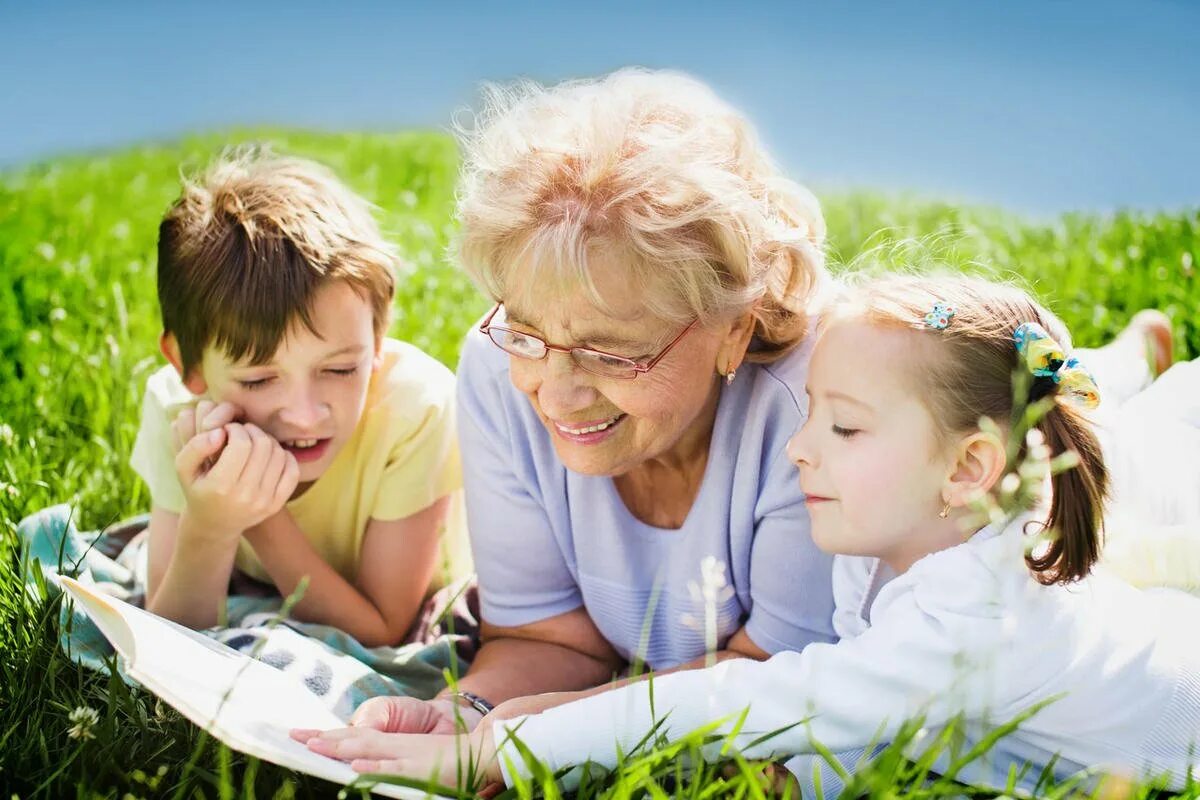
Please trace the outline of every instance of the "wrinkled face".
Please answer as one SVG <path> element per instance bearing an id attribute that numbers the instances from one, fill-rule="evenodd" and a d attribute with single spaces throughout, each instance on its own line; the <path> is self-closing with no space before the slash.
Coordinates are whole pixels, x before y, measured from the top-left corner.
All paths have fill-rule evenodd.
<path id="1" fill-rule="evenodd" d="M 602 377 L 580 369 L 569 354 L 552 351 L 539 362 L 510 355 L 510 375 L 513 385 L 526 396 L 553 440 L 557 455 L 568 469 L 581 474 L 615 476 L 624 474 L 649 459 L 693 451 L 698 442 L 706 453 L 719 393 L 717 366 L 722 343 L 729 335 L 729 324 L 717 330 L 695 326 L 650 371 L 630 380 Z M 683 326 L 651 317 L 625 281 L 612 280 L 598 287 L 613 308 L 613 314 L 598 310 L 581 291 L 566 296 L 559 290 L 535 288 L 505 302 L 505 319 L 497 318 L 496 324 L 538 336 L 554 346 L 593 348 L 644 362 L 654 357 L 681 332 Z"/>
<path id="2" fill-rule="evenodd" d="M 209 396 L 216 402 L 230 401 L 244 411 L 244 421 L 254 424 L 275 438 L 298 459 L 301 484 L 317 480 L 354 432 L 364 408 L 370 378 L 376 365 L 377 348 L 371 306 L 351 285 L 339 281 L 317 290 L 310 313 L 317 335 L 298 322 L 294 324 L 268 364 L 260 365 L 230 361 L 227 355 L 211 347 L 205 349 L 200 369 Z"/>
<path id="3" fill-rule="evenodd" d="M 912 375 L 911 357 L 914 341 L 910 332 L 874 327 L 857 320 L 834 322 L 822 335 L 815 348 L 808 375 L 809 417 L 787 446 L 790 459 L 797 464 L 811 519 L 814 541 L 826 552 L 879 557 L 890 564 L 906 566 L 936 548 L 931 544 L 945 479 L 951 471 L 951 455 L 938 445 L 932 417 L 915 389 L 920 377 Z"/>

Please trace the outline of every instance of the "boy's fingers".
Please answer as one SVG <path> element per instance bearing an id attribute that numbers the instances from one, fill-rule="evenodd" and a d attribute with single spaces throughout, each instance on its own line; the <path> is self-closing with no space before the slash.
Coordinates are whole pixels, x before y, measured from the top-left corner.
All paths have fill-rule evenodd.
<path id="1" fill-rule="evenodd" d="M 193 414 L 195 427 L 191 435 L 198 434 L 210 429 L 203 426 L 203 422 L 215 407 L 215 405 L 211 400 L 203 399 L 196 403 Z"/>
<path id="2" fill-rule="evenodd" d="M 232 403 L 226 401 L 211 407 L 209 411 L 202 416 L 197 414 L 201 430 L 209 430 L 222 427 L 239 419 L 242 413 L 240 408 Z"/>
<path id="3" fill-rule="evenodd" d="M 227 444 L 209 473 L 209 477 L 215 482 L 224 487 L 232 487 L 239 478 L 251 450 L 251 439 L 241 424 L 232 423 L 222 428 L 226 432 Z"/>
<path id="4" fill-rule="evenodd" d="M 195 436 L 188 440 L 179 452 L 176 458 L 176 465 L 178 472 L 182 475 L 190 477 L 195 476 L 200 470 L 205 461 L 219 451 L 226 441 L 226 430 L 219 429 L 204 436 Z"/>
<path id="5" fill-rule="evenodd" d="M 276 446 L 272 450 L 268 461 L 263 471 L 259 488 L 260 492 L 268 495 L 275 496 L 283 478 L 289 454 L 282 447 Z"/>
<path id="6" fill-rule="evenodd" d="M 295 458 L 291 453 L 284 451 L 285 461 L 283 472 L 274 489 L 273 503 L 278 507 L 282 507 L 292 496 L 298 484 L 299 474 L 299 466 Z"/>
<path id="7" fill-rule="evenodd" d="M 256 426 L 251 424 L 245 424 L 244 428 L 250 440 L 250 452 L 241 473 L 240 480 L 247 483 L 251 487 L 261 487 L 264 475 L 273 453 L 279 446 L 277 442 Z"/>

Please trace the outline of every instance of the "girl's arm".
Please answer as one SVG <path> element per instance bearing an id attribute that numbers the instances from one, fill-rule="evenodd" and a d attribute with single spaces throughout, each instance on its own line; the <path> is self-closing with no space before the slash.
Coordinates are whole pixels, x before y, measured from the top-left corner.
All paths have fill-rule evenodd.
<path id="1" fill-rule="evenodd" d="M 949 607 L 940 609 L 910 590 L 880 610 L 876 625 L 858 637 L 834 645 L 814 643 L 801 652 L 783 652 L 764 662 L 742 659 L 729 660 L 711 669 L 684 671 L 628 686 L 529 716 L 495 723 L 495 743 L 519 765 L 522 757 L 502 740 L 509 730 L 553 771 L 589 760 L 610 768 L 661 721 L 660 734 L 670 740 L 678 739 L 710 723 L 720 722 L 713 735 L 733 734 L 732 746 L 747 758 L 768 758 L 814 751 L 814 740 L 836 753 L 890 738 L 904 721 L 922 713 L 929 728 L 947 722 L 954 714 L 1006 709 L 1003 652 L 1014 645 L 999 616 L 978 615 Z"/>
<path id="2" fill-rule="evenodd" d="M 445 496 L 418 512 L 400 520 L 370 520 L 364 533 L 357 584 L 351 584 L 321 558 L 285 508 L 245 534 L 268 575 L 285 598 L 293 592 L 303 577 L 308 576 L 308 588 L 291 612 L 297 619 L 329 625 L 345 631 L 367 647 L 398 644 L 411 627 L 429 587 L 437 565 L 439 540 L 450 500 Z"/>

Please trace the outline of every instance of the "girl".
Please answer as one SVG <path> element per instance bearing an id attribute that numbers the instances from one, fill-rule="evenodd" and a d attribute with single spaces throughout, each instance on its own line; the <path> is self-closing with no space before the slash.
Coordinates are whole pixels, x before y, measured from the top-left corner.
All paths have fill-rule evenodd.
<path id="1" fill-rule="evenodd" d="M 961 780 L 1004 787 L 1011 766 L 1027 765 L 1030 784 L 1047 765 L 1059 779 L 1089 767 L 1137 779 L 1162 777 L 1177 790 L 1193 775 L 1191 752 L 1200 741 L 1200 654 L 1191 631 L 1200 616 L 1200 601 L 1173 591 L 1142 592 L 1092 569 L 1099 555 L 1101 513 L 1108 479 L 1098 443 L 1082 412 L 1097 402 L 1095 383 L 1058 343 L 1070 344 L 1059 321 L 1018 289 L 967 278 L 890 277 L 870 283 L 834 307 L 824 319 L 808 377 L 809 417 L 788 445 L 812 516 L 813 540 L 834 554 L 837 644 L 813 644 L 762 663 L 738 659 L 701 671 L 669 675 L 633 685 L 530 715 L 480 725 L 469 743 L 495 780 L 526 771 L 511 733 L 552 769 L 590 761 L 611 767 L 660 720 L 662 734 L 673 740 L 717 719 L 746 758 L 814 753 L 816 743 L 840 753 L 888 740 L 905 720 L 921 713 L 932 730 L 961 715 L 968 746 L 1040 701 L 1050 702 L 959 775 Z M 1010 492 L 1013 479 L 1005 480 L 1013 407 L 1052 397 L 1036 428 L 1050 454 L 1075 453 L 1079 464 L 1050 478 L 1049 502 L 990 525 L 976 522 L 978 499 Z M 295 732 L 314 751 L 353 761 L 354 767 L 427 777 L 437 764 L 445 780 L 456 773 L 451 737 L 406 737 L 353 729 L 325 733 Z"/>

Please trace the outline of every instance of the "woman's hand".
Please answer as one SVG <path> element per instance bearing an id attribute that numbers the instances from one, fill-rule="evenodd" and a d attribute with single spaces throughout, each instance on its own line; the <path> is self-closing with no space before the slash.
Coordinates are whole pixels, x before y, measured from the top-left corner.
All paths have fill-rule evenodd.
<path id="1" fill-rule="evenodd" d="M 449 698 L 436 698 L 428 701 L 402 696 L 373 697 L 360 705 L 351 716 L 349 723 L 351 727 L 369 729 L 387 733 L 424 734 L 450 734 L 472 731 L 482 718 L 480 713 L 473 708 L 460 705 Z"/>
<path id="2" fill-rule="evenodd" d="M 503 780 L 496 754 L 490 725 L 485 725 L 470 734 L 443 735 L 386 733 L 376 729 L 358 726 L 324 731 L 295 729 L 290 732 L 292 738 L 305 744 L 310 751 L 348 763 L 357 772 L 401 775 L 416 780 L 429 780 L 445 786 L 474 790 Z"/>

